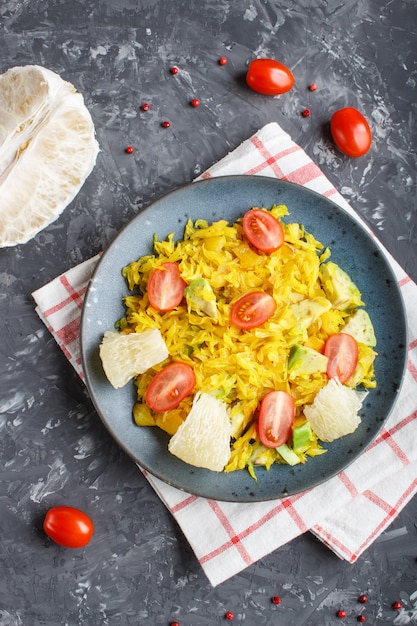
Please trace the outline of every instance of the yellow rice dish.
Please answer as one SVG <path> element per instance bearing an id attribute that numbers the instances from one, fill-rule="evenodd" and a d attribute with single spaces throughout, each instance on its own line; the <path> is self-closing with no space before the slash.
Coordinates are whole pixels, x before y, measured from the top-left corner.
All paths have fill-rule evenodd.
<path id="1" fill-rule="evenodd" d="M 269 212 L 280 221 L 284 229 L 284 244 L 270 255 L 255 251 L 244 237 L 241 218 L 232 224 L 222 220 L 209 224 L 204 220 L 188 221 L 181 239 L 174 242 L 174 232 L 163 241 L 154 240 L 154 254 L 143 257 L 123 268 L 122 273 L 132 294 L 124 298 L 126 313 L 115 325 L 122 333 L 141 332 L 150 329 L 159 329 L 168 349 L 169 357 L 136 378 L 137 402 L 133 408 L 134 419 L 138 426 L 156 426 L 173 435 L 189 414 L 196 392 L 208 393 L 225 402 L 230 418 L 232 430 L 230 460 L 224 468 L 226 472 L 247 468 L 254 476 L 254 466 L 261 465 L 268 468 L 274 463 L 304 463 L 307 459 L 325 452 L 313 431 L 301 447 L 294 447 L 291 438 L 285 446 L 285 452 L 263 446 L 257 434 L 256 417 L 260 401 L 269 391 L 280 390 L 290 393 L 295 403 L 295 429 L 308 423 L 302 410 L 313 402 L 318 393 L 329 381 L 325 371 L 307 372 L 289 368 L 289 356 L 295 346 L 302 346 L 321 353 L 328 337 L 342 330 L 358 309 L 364 308 L 360 293 L 354 289 L 351 302 L 339 304 L 334 293 L 334 285 L 325 270 L 332 252 L 318 241 L 298 223 L 284 222 L 289 213 L 286 206 L 274 205 Z M 175 409 L 162 413 L 154 413 L 146 405 L 144 399 L 147 387 L 156 373 L 173 360 L 191 364 L 196 376 L 195 390 Z M 174 310 L 159 313 L 148 303 L 147 286 L 151 272 L 165 262 L 176 262 L 182 276 L 187 285 L 204 278 L 200 299 L 208 304 L 204 311 L 190 299 L 184 299 Z M 255 290 L 262 290 L 272 295 L 276 303 L 275 313 L 262 325 L 248 331 L 230 324 L 231 303 L 244 293 Z M 376 386 L 374 374 L 374 342 L 362 343 L 358 341 L 359 359 L 355 372 L 344 385 L 351 388 L 372 388 Z"/>

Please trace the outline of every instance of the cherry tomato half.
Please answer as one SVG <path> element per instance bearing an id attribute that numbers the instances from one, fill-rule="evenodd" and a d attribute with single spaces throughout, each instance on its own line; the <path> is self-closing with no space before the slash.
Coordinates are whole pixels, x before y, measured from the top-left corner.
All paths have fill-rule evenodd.
<path id="1" fill-rule="evenodd" d="M 272 296 L 262 291 L 255 291 L 246 293 L 233 303 L 230 314 L 230 320 L 233 325 L 243 329 L 251 329 L 259 326 L 266 322 L 273 314 L 276 308 L 276 303 Z"/>
<path id="2" fill-rule="evenodd" d="M 172 362 L 156 374 L 148 386 L 145 396 L 145 402 L 151 410 L 158 412 L 163 412 L 168 411 L 178 406 L 183 399 L 189 395 L 196 383 L 196 379 L 194 371 L 192 367 L 185 363 L 179 362 Z"/>
<path id="3" fill-rule="evenodd" d="M 68 548 L 78 548 L 86 546 L 90 541 L 94 532 L 94 526 L 92 520 L 83 512 L 79 509 L 67 506 L 57 506 L 50 509 L 46 515 L 43 524 L 43 528 L 46 534 L 57 544 Z"/>
<path id="4" fill-rule="evenodd" d="M 346 333 L 339 333 L 330 336 L 327 340 L 324 347 L 324 354 L 328 357 L 327 374 L 329 378 L 333 378 L 337 377 L 341 383 L 345 382 L 351 377 L 355 370 L 358 360 L 358 346 L 356 340 L 350 335 Z"/>
<path id="5" fill-rule="evenodd" d="M 273 59 L 265 58 L 260 58 L 252 61 L 249 66 L 246 76 L 246 81 L 249 87 L 255 91 L 264 95 L 277 95 L 282 94 L 290 90 L 294 84 L 294 77 L 290 70 L 283 64 Z"/>
<path id="6" fill-rule="evenodd" d="M 284 391 L 272 391 L 265 395 L 260 406 L 258 420 L 258 431 L 261 442 L 268 448 L 277 448 L 286 442 L 291 434 L 295 414 L 294 401 L 291 395 Z"/>
<path id="7" fill-rule="evenodd" d="M 278 249 L 284 243 L 284 231 L 280 222 L 272 214 L 260 209 L 251 209 L 245 213 L 242 223 L 243 230 L 245 235 L 248 240 L 256 249 L 266 253 L 270 253 Z"/>
<path id="8" fill-rule="evenodd" d="M 148 283 L 148 296 L 151 306 L 158 311 L 164 312 L 172 310 L 180 304 L 184 296 L 186 285 L 185 281 L 181 277 L 178 264 L 173 262 L 165 262 L 151 273 Z"/>
<path id="9" fill-rule="evenodd" d="M 334 113 L 331 118 L 330 125 L 331 134 L 336 145 L 345 155 L 352 157 L 359 157 L 367 153 L 370 148 L 372 140 L 372 134 L 368 123 L 364 116 L 356 109 L 352 107 L 348 107 L 339 110 Z"/>

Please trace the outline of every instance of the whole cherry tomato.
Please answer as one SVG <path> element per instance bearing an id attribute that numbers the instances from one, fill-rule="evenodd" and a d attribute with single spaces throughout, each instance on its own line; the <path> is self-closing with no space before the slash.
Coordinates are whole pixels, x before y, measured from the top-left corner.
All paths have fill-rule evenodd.
<path id="1" fill-rule="evenodd" d="M 282 94 L 290 90 L 294 84 L 294 77 L 288 67 L 281 63 L 273 59 L 265 58 L 260 58 L 252 61 L 249 66 L 246 76 L 246 83 L 256 92 L 266 95 L 277 95 Z"/>
<path id="2" fill-rule="evenodd" d="M 347 107 L 339 110 L 334 113 L 331 118 L 330 125 L 331 134 L 336 145 L 346 155 L 352 157 L 360 157 L 367 153 L 371 145 L 372 139 L 372 134 L 368 123 L 362 113 L 355 108 L 351 107 Z"/>
<path id="3" fill-rule="evenodd" d="M 68 548 L 78 548 L 86 546 L 90 541 L 94 532 L 94 526 L 92 520 L 83 512 L 79 509 L 67 506 L 57 506 L 50 509 L 47 513 L 44 520 L 43 527 L 46 534 L 57 544 Z"/>

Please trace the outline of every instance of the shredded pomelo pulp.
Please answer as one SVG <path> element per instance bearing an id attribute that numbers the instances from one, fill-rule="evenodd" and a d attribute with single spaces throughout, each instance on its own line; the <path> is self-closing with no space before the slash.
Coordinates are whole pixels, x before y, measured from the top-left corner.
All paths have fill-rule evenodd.
<path id="1" fill-rule="evenodd" d="M 84 103 L 83 97 L 71 83 L 65 81 L 57 74 L 41 66 L 31 65 L 11 68 L 0 76 L 0 247 L 12 246 L 26 242 L 57 218 L 78 192 L 95 165 L 98 148 L 91 116 Z"/>

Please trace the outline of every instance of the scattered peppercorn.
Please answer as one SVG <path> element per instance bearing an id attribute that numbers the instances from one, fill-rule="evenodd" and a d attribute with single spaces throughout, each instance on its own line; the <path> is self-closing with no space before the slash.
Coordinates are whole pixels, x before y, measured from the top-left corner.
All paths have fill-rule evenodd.
<path id="1" fill-rule="evenodd" d="M 226 611 L 225 618 L 230 621 L 234 620 L 234 616 L 233 612 L 229 611 L 227 613 Z"/>
<path id="2" fill-rule="evenodd" d="M 357 617 L 357 621 L 361 623 L 364 623 L 366 621 L 366 617 L 363 615 L 358 615 Z"/>
<path id="3" fill-rule="evenodd" d="M 403 607 L 402 606 L 401 602 L 397 601 L 392 604 L 392 609 L 395 610 L 399 610 Z"/>
<path id="4" fill-rule="evenodd" d="M 125 148 L 125 152 L 128 154 L 132 154 L 134 151 L 134 150 L 133 146 L 130 145 Z"/>
<path id="5" fill-rule="evenodd" d="M 149 111 L 150 109 L 150 104 L 146 102 L 145 102 L 141 105 L 141 109 L 144 111 Z"/>
<path id="6" fill-rule="evenodd" d="M 337 617 L 340 618 L 345 618 L 347 615 L 346 611 L 342 610 L 339 610 L 337 613 Z"/>
<path id="7" fill-rule="evenodd" d="M 170 73 L 174 75 L 178 74 L 179 70 L 178 67 L 174 66 L 170 69 Z"/>
<path id="8" fill-rule="evenodd" d="M 172 622 L 171 621 L 170 626 L 180 626 L 180 623 L 176 621 Z"/>
<path id="9" fill-rule="evenodd" d="M 368 602 L 368 596 L 365 594 L 361 594 L 358 598 L 358 602 L 362 604 L 364 604 Z"/>
<path id="10" fill-rule="evenodd" d="M 309 109 L 305 109 L 304 111 L 303 109 L 302 116 L 305 117 L 309 117 L 310 115 L 310 111 Z"/>
<path id="11" fill-rule="evenodd" d="M 161 124 L 161 126 L 165 128 L 169 128 L 171 124 L 170 123 L 169 121 L 163 121 Z"/>
<path id="12" fill-rule="evenodd" d="M 310 91 L 314 91 L 317 90 L 317 84 L 315 83 L 313 83 L 309 85 L 309 89 Z"/>
<path id="13" fill-rule="evenodd" d="M 191 105 L 194 107 L 199 107 L 201 103 L 199 99 L 197 98 L 195 98 L 191 100 Z"/>
<path id="14" fill-rule="evenodd" d="M 282 604 L 281 603 L 281 598 L 278 596 L 273 596 L 271 599 L 272 603 L 276 605 Z"/>
<path id="15" fill-rule="evenodd" d="M 220 57 L 219 62 L 220 65 L 226 65 L 227 63 L 227 58 L 223 56 L 224 57 Z"/>

